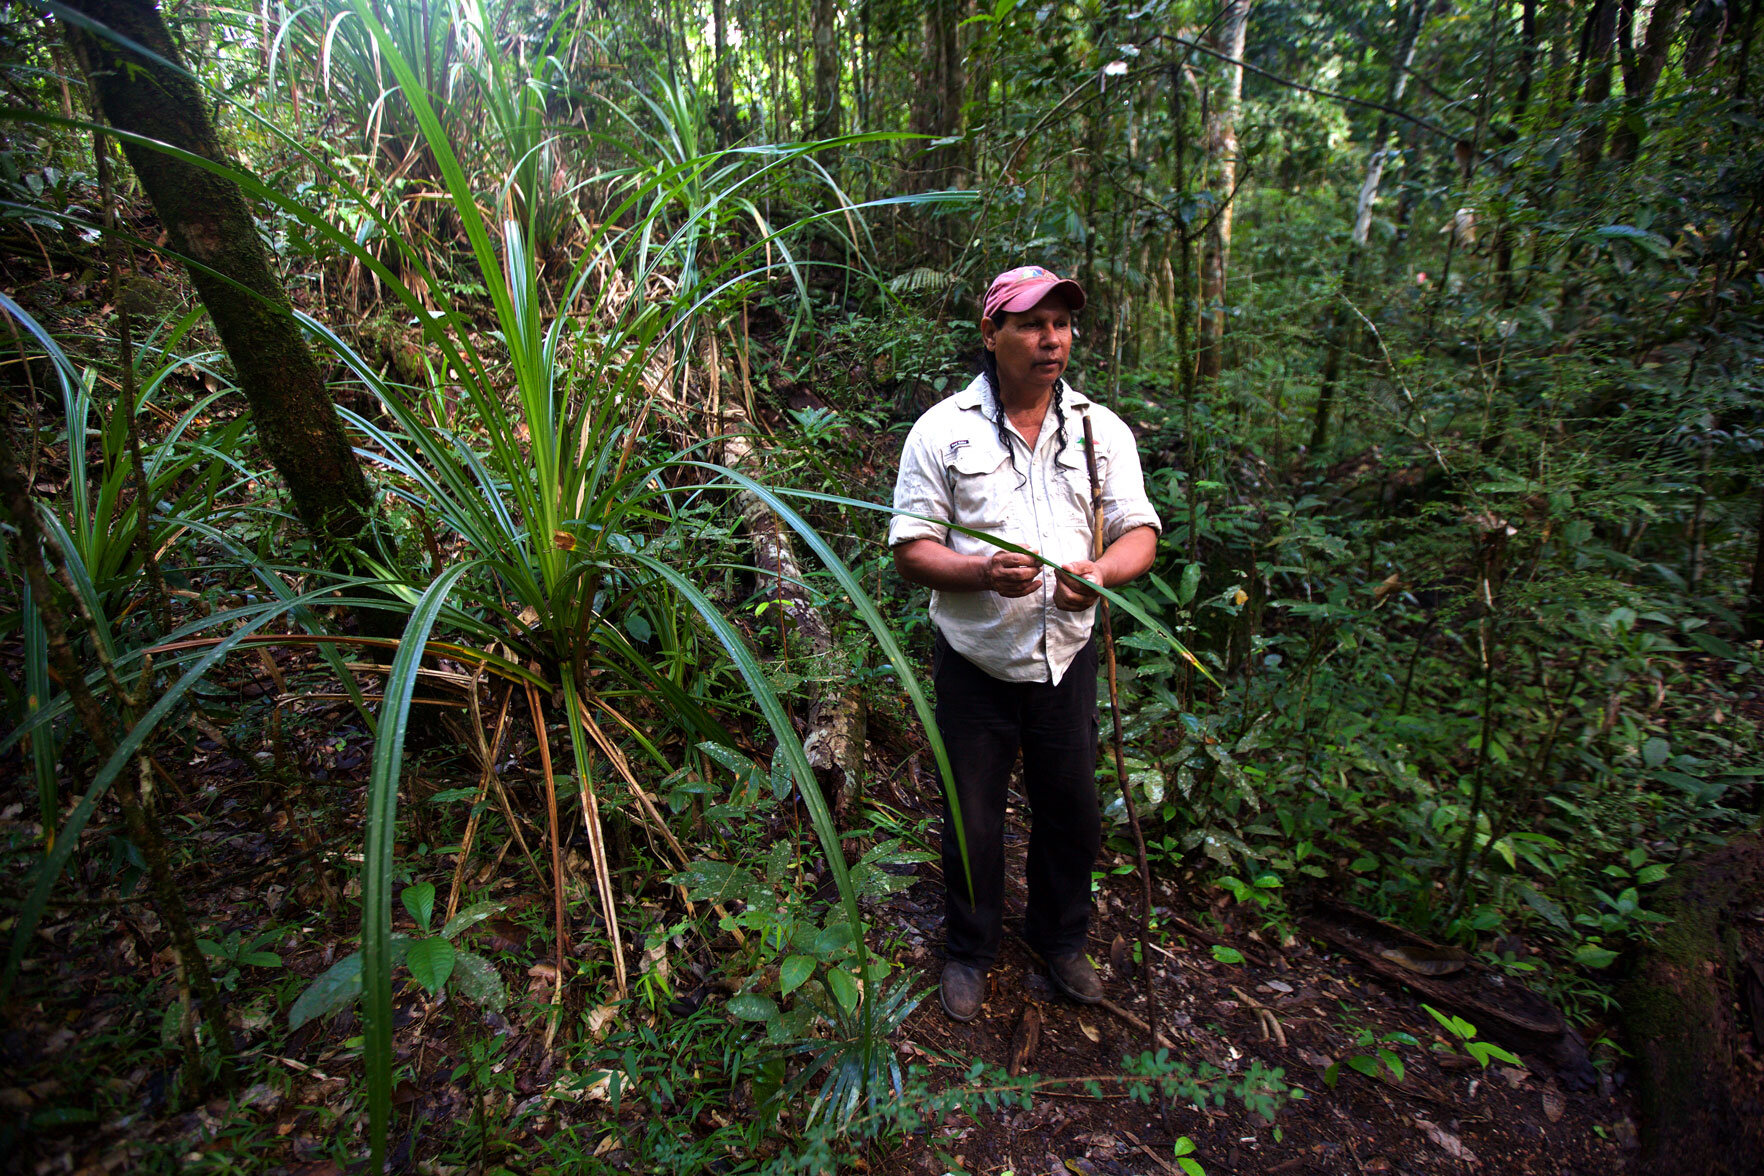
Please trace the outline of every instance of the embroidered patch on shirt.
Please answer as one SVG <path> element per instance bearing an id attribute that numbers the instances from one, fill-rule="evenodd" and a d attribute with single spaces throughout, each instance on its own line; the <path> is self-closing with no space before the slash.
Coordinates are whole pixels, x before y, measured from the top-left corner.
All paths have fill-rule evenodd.
<path id="1" fill-rule="evenodd" d="M 967 446 L 970 442 L 966 439 L 959 439 L 950 443 L 948 447 L 948 455 L 953 458 L 961 447 Z"/>

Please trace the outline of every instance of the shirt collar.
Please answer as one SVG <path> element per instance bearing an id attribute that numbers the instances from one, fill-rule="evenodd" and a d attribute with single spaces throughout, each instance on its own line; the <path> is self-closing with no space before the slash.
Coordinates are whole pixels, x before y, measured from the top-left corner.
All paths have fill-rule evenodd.
<path id="1" fill-rule="evenodd" d="M 954 396 L 958 409 L 979 411 L 990 420 L 995 414 L 988 395 L 984 375 L 976 375 L 964 389 Z M 1064 392 L 1063 403 L 1066 408 L 1080 408 L 1087 407 L 1094 403 L 1062 378 Z"/>

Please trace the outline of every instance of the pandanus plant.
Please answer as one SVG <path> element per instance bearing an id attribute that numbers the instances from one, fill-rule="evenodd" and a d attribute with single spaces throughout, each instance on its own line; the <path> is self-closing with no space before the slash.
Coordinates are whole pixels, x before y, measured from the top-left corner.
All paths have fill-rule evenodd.
<path id="1" fill-rule="evenodd" d="M 665 764 L 662 745 L 628 715 L 633 698 L 654 699 L 691 737 L 730 741 L 705 705 L 697 670 L 708 642 L 735 668 L 780 747 L 829 862 L 845 917 L 861 939 L 861 917 L 833 821 L 787 712 L 737 626 L 695 581 L 698 514 L 687 508 L 708 493 L 740 487 L 759 496 L 818 553 L 866 621 L 927 721 L 926 699 L 882 617 L 829 545 L 783 500 L 740 472 L 714 466 L 699 446 L 657 456 L 643 437 L 646 414 L 676 395 L 676 369 L 689 334 L 721 299 L 763 270 L 764 232 L 691 284 L 667 271 L 682 235 L 694 235 L 713 206 L 702 202 L 655 240 L 666 197 L 717 166 L 717 158 L 695 157 L 634 179 L 586 242 L 549 316 L 526 225 L 506 220 L 495 237 L 418 77 L 364 4 L 358 4 L 432 151 L 492 303 L 494 352 L 445 301 L 424 328 L 466 410 L 457 424 L 381 378 L 341 337 L 311 318 L 307 322 L 372 393 L 384 417 L 351 416 L 366 455 L 383 469 L 390 492 L 448 539 L 448 556 L 429 578 L 382 567 L 381 584 L 402 599 L 408 618 L 385 684 L 370 781 L 363 871 L 362 1000 L 372 1148 L 381 1157 L 390 1115 L 393 841 L 406 718 L 427 652 L 472 665 L 523 697 L 538 737 L 556 865 L 557 776 L 568 773 L 580 796 L 608 933 L 614 985 L 623 987 L 622 944 L 599 823 L 596 780 L 617 772 L 634 790 L 640 786 L 604 724 L 633 737 L 649 757 Z M 750 152 L 751 166 L 727 178 L 730 198 L 807 153 L 806 147 Z M 641 649 L 618 620 L 635 612 L 645 617 L 657 649 Z M 558 717 L 568 733 L 568 751 L 554 758 L 548 731 Z M 415 296 L 384 272 L 381 280 L 420 314 Z"/>

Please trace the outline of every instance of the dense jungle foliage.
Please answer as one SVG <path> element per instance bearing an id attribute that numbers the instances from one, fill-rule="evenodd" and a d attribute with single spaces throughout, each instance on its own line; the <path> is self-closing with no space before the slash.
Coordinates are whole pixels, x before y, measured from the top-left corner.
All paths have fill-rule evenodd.
<path id="1" fill-rule="evenodd" d="M 1764 505 L 1755 475 L 1764 434 L 1764 166 L 1758 0 L 1263 0 L 569 3 L 522 0 L 7 1 L 0 26 L 4 580 L 6 1051 L 64 1055 L 56 1085 L 7 1101 L 0 1149 L 48 1162 L 92 1129 L 141 1170 L 395 1161 L 435 1170 L 592 1170 L 612 1144 L 637 1171 L 834 1170 L 958 1106 L 891 1037 L 933 980 L 871 923 L 934 857 L 942 750 L 929 717 L 925 596 L 895 575 L 884 542 L 896 458 L 910 422 L 974 372 L 979 293 L 1007 265 L 1044 263 L 1088 289 L 1071 378 L 1134 426 L 1164 532 L 1153 572 L 1112 594 L 1128 772 L 1160 897 L 1152 937 L 1231 912 L 1279 943 L 1314 899 L 1344 900 L 1451 946 L 1605 1028 L 1595 1061 L 1620 1063 L 1618 986 L 1663 921 L 1654 897 L 1687 863 L 1755 825 L 1764 802 Z M 1116 771 L 1104 756 L 1105 883 L 1136 868 Z M 301 1153 L 252 1107 L 302 1086 Z M 1137 1072 L 1204 1100 L 1212 1077 L 1150 1055 Z M 429 1083 L 463 1093 L 447 1115 L 417 1109 Z M 1231 1076 L 1246 1105 L 1287 1084 Z M 985 1108 L 1023 1095 L 973 1076 Z"/>

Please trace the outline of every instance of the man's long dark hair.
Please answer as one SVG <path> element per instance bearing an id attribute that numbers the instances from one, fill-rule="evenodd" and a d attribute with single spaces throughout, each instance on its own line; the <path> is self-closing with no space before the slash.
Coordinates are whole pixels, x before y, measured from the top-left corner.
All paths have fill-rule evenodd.
<path id="1" fill-rule="evenodd" d="M 994 424 L 1000 443 L 1005 449 L 1014 469 L 1016 469 L 1015 453 L 1008 427 L 999 386 L 996 353 L 982 344 L 979 361 L 979 371 L 984 378 L 991 395 L 995 412 Z M 1064 449 L 1067 443 L 1066 420 L 1063 409 L 1063 396 L 1065 382 L 1062 377 L 1056 384 L 1053 391 L 1053 406 L 1058 426 L 1056 436 L 1056 453 Z"/>

